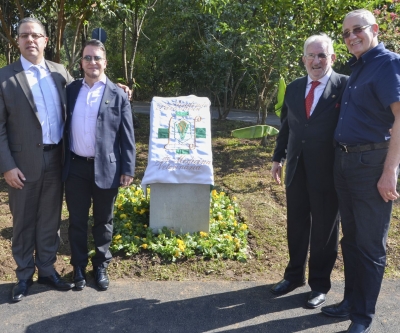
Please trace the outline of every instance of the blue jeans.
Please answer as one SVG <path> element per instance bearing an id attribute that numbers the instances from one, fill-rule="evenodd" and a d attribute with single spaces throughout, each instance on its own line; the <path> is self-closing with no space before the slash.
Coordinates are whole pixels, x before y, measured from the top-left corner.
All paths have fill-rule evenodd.
<path id="1" fill-rule="evenodd" d="M 386 203 L 379 194 L 377 184 L 383 171 L 383 166 L 387 153 L 387 149 L 374 150 L 356 153 L 347 153 L 337 148 L 335 154 L 334 177 L 336 190 L 338 195 L 343 235 L 341 242 L 345 272 L 345 289 L 344 298 L 350 301 L 352 305 L 350 319 L 354 322 L 367 326 L 371 324 L 375 313 L 375 306 L 380 290 L 386 262 L 386 243 L 391 216 L 392 206 L 392 200 Z"/>

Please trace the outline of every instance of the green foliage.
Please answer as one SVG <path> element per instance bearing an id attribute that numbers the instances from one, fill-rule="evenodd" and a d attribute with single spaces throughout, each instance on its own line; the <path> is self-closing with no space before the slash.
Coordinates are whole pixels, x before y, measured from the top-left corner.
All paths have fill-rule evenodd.
<path id="1" fill-rule="evenodd" d="M 385 1 L 376 8 L 373 12 L 379 26 L 379 40 L 384 43 L 387 48 L 392 51 L 398 53 L 400 52 L 400 20 L 399 16 L 400 10 L 400 5 L 398 1 Z"/>
<path id="2" fill-rule="evenodd" d="M 285 80 L 281 77 L 280 77 L 278 85 L 277 99 L 277 103 L 275 105 L 275 112 L 278 117 L 280 117 L 281 113 L 281 110 L 284 102 L 284 98 L 286 90 L 286 85 Z"/>
<path id="3" fill-rule="evenodd" d="M 166 260 L 174 261 L 179 258 L 188 258 L 198 255 L 208 258 L 223 258 L 245 260 L 247 256 L 247 240 L 248 228 L 246 224 L 238 221 L 239 208 L 234 198 L 230 198 L 223 192 L 212 191 L 210 207 L 210 230 L 192 234 L 176 235 L 174 230 L 170 230 L 165 227 L 155 234 L 149 226 L 149 199 L 150 191 L 147 189 L 147 197 L 140 186 L 134 185 L 128 188 L 121 188 L 115 203 L 114 232 L 113 241 L 110 248 L 112 252 L 123 251 L 128 255 L 132 255 L 144 250 L 156 253 Z"/>

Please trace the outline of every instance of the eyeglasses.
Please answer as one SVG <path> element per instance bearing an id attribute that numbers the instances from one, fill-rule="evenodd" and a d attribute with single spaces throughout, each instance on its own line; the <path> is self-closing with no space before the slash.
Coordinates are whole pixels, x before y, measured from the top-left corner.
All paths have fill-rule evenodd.
<path id="1" fill-rule="evenodd" d="M 40 38 L 45 37 L 45 35 L 37 33 L 22 33 L 18 35 L 20 37 L 18 38 L 24 39 L 28 39 L 30 35 L 32 38 L 32 39 L 36 40 Z"/>
<path id="2" fill-rule="evenodd" d="M 331 54 L 321 53 L 316 54 L 310 53 L 308 54 L 306 54 L 305 57 L 307 60 L 314 60 L 316 56 L 317 57 L 319 58 L 317 59 L 323 60 L 327 59 L 327 57 Z"/>
<path id="3" fill-rule="evenodd" d="M 102 60 L 104 59 L 100 56 L 93 56 L 87 55 L 82 58 L 83 59 L 87 62 L 89 63 L 93 60 L 97 63 L 98 63 Z"/>
<path id="4" fill-rule="evenodd" d="M 357 27 L 352 30 L 347 31 L 342 34 L 343 39 L 346 39 L 350 37 L 351 33 L 354 33 L 352 34 L 357 35 L 361 33 L 362 31 L 371 26 L 372 25 L 364 25 L 366 26 L 358 27 Z"/>

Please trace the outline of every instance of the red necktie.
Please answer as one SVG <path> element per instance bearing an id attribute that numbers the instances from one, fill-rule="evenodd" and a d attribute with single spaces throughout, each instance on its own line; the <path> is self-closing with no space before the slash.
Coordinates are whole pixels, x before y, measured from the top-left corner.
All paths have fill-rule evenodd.
<path id="1" fill-rule="evenodd" d="M 311 108 L 314 100 L 314 92 L 315 88 L 321 83 L 318 81 L 312 81 L 311 89 L 310 90 L 305 99 L 305 104 L 307 120 L 308 118 L 309 120 Z"/>

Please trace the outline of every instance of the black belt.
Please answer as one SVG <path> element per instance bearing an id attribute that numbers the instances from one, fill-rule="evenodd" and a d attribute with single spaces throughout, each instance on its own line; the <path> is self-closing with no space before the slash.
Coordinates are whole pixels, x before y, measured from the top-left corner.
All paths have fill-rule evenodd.
<path id="1" fill-rule="evenodd" d="M 355 145 L 348 145 L 341 143 L 337 143 L 337 147 L 338 147 L 343 151 L 347 153 L 360 152 L 368 151 L 373 150 L 380 149 L 384 149 L 389 147 L 389 141 L 384 141 L 386 142 L 376 143 L 361 144 Z"/>
<path id="2" fill-rule="evenodd" d="M 89 162 L 94 162 L 94 157 L 86 157 L 80 156 L 71 151 L 71 157 L 74 159 L 78 159 L 83 160 Z"/>
<path id="3" fill-rule="evenodd" d="M 58 147 L 61 145 L 61 141 L 57 144 L 45 144 L 41 145 L 43 146 L 43 151 L 49 151 Z"/>

